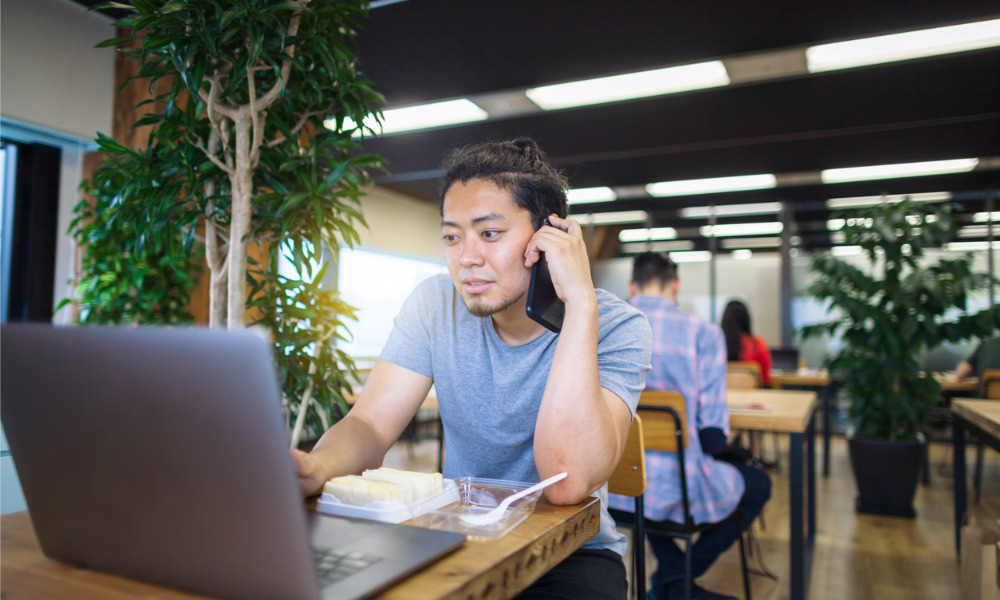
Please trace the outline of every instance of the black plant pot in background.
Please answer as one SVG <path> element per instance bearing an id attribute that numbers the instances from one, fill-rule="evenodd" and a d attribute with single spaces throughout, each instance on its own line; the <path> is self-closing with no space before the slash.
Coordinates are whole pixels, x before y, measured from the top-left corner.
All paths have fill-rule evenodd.
<path id="1" fill-rule="evenodd" d="M 852 437 L 848 438 L 850 459 L 858 490 L 856 507 L 859 512 L 882 514 L 912 518 L 917 515 L 912 505 L 926 448 L 926 441 L 913 442 Z"/>

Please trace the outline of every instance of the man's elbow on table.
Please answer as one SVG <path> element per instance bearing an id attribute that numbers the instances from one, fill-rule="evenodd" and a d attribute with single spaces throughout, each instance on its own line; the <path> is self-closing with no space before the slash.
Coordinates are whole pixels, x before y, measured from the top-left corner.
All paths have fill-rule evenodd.
<path id="1" fill-rule="evenodd" d="M 570 505 L 577 504 L 583 501 L 595 491 L 580 478 L 571 476 L 544 489 L 543 494 L 546 500 L 552 504 L 557 505 Z"/>

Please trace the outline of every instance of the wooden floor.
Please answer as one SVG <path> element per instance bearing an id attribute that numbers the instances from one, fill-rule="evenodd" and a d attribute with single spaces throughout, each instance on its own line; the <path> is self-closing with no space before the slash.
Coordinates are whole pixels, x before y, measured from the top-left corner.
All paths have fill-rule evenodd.
<path id="1" fill-rule="evenodd" d="M 958 569 L 954 547 L 953 512 L 950 445 L 937 443 L 930 445 L 931 481 L 929 486 L 920 485 L 915 499 L 916 519 L 909 519 L 861 514 L 854 510 L 855 487 L 843 438 L 835 437 L 833 441 L 830 477 L 817 477 L 817 536 L 809 593 L 810 600 L 894 600 L 898 599 L 959 600 Z M 773 494 L 763 513 L 763 525 L 756 525 L 765 565 L 778 576 L 777 582 L 756 574 L 751 576 L 754 600 L 780 600 L 788 598 L 788 478 L 785 472 L 772 470 Z M 417 443 L 399 442 L 386 458 L 386 466 L 425 471 L 436 471 L 437 441 L 427 440 Z M 982 500 L 971 508 L 979 519 L 995 522 L 1000 518 L 1000 455 L 987 448 Z M 742 597 L 738 557 L 735 547 L 722 556 L 698 583 L 709 589 Z M 971 448 L 966 458 L 970 473 L 976 457 Z M 649 572 L 655 568 L 655 558 L 650 555 L 647 561 Z M 817 438 L 817 458 L 821 459 L 821 447 Z M 786 451 L 782 457 L 782 466 L 788 466 Z"/>

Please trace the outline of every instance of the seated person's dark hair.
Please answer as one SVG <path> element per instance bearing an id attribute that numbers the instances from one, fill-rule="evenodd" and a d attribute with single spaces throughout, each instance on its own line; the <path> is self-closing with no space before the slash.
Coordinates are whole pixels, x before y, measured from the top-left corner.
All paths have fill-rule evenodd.
<path id="1" fill-rule="evenodd" d="M 546 217 L 554 212 L 560 218 L 567 217 L 566 189 L 568 185 L 562 174 L 548 163 L 545 154 L 531 138 L 521 138 L 510 141 L 484 143 L 459 148 L 449 153 L 443 161 L 439 200 L 439 208 L 443 211 L 444 196 L 456 181 L 466 184 L 475 179 L 484 179 L 492 182 L 502 189 L 509 192 L 516 203 L 531 213 L 534 227 L 538 229 Z"/>
<path id="2" fill-rule="evenodd" d="M 646 252 L 636 256 L 633 263 L 632 280 L 638 287 L 643 287 L 656 281 L 662 287 L 672 282 L 677 276 L 677 265 L 664 253 Z"/>

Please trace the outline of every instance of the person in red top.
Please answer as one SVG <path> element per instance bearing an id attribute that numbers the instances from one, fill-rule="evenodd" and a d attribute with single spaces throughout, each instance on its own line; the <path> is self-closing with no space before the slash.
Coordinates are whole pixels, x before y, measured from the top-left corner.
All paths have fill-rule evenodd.
<path id="1" fill-rule="evenodd" d="M 760 365 L 762 378 L 761 386 L 769 388 L 771 381 L 770 375 L 772 360 L 770 351 L 764 339 L 752 333 L 750 314 L 748 308 L 742 301 L 732 300 L 727 303 L 722 318 L 721 327 L 725 335 L 728 361 L 756 362 Z"/>

